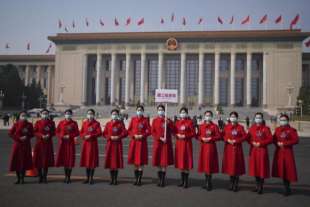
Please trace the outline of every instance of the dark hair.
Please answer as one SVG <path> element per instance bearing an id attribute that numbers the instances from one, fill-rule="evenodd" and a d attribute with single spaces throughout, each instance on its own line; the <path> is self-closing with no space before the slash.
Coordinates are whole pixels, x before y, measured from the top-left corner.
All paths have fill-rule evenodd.
<path id="1" fill-rule="evenodd" d="M 165 111 L 165 106 L 161 104 L 160 103 L 157 107 L 157 111 L 160 107 L 161 108 Z"/>
<path id="2" fill-rule="evenodd" d="M 188 108 L 187 107 L 183 107 L 181 108 L 180 108 L 179 112 L 184 111 L 188 114 Z"/>
<path id="3" fill-rule="evenodd" d="M 94 115 L 95 114 L 95 110 L 91 108 L 92 109 L 88 109 L 87 112 L 91 111 Z"/>
<path id="4" fill-rule="evenodd" d="M 238 118 L 239 115 L 238 114 L 236 111 L 232 111 L 229 115 L 229 116 L 234 115 Z"/>
<path id="5" fill-rule="evenodd" d="M 213 112 L 210 110 L 208 110 L 204 112 L 204 114 L 208 113 L 212 114 L 210 115 L 213 116 Z"/>
<path id="6" fill-rule="evenodd" d="M 112 109 L 111 111 L 111 115 L 113 112 L 117 112 L 115 113 L 119 114 L 119 110 L 115 108 L 116 109 Z"/>
<path id="7" fill-rule="evenodd" d="M 144 108 L 143 105 L 137 105 L 136 110 L 140 109 L 139 108 L 143 110 L 144 112 Z"/>
<path id="8" fill-rule="evenodd" d="M 66 113 L 67 113 L 67 112 L 71 114 L 73 114 L 72 110 L 71 109 L 67 109 L 63 112 Z"/>
<path id="9" fill-rule="evenodd" d="M 18 117 L 23 113 L 25 113 L 28 117 L 28 114 L 26 110 L 23 110 L 18 113 Z"/>
<path id="10" fill-rule="evenodd" d="M 263 118 L 264 118 L 264 116 L 262 112 L 257 112 L 254 114 L 256 115 L 254 116 L 259 115 Z"/>
<path id="11" fill-rule="evenodd" d="M 45 108 L 41 110 L 40 113 L 46 112 L 49 113 L 49 110 Z"/>
<path id="12" fill-rule="evenodd" d="M 289 116 L 286 114 L 282 114 L 284 113 L 280 114 L 280 117 L 279 118 L 285 117 L 289 122 Z"/>

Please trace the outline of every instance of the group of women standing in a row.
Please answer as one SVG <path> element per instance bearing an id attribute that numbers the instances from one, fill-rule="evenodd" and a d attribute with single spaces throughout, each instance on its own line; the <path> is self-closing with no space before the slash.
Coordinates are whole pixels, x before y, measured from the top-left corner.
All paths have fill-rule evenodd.
<path id="1" fill-rule="evenodd" d="M 49 111 L 45 109 L 41 111 L 41 119 L 37 121 L 33 127 L 31 123 L 27 121 L 27 112 L 21 112 L 18 121 L 14 124 L 9 133 L 14 141 L 10 167 L 10 171 L 16 171 L 17 184 L 24 183 L 25 171 L 30 169 L 34 166 L 38 171 L 40 183 L 47 183 L 48 168 L 53 166 L 64 167 L 65 177 L 64 183 L 71 183 L 70 175 L 75 164 L 75 146 L 79 139 L 83 140 L 81 155 L 80 166 L 86 168 L 86 179 L 84 183 L 93 184 L 95 168 L 99 166 L 99 154 L 97 138 L 103 136 L 107 141 L 105 151 L 105 168 L 110 169 L 111 179 L 110 185 L 117 185 L 118 170 L 123 168 L 123 155 L 122 138 L 130 137 L 130 142 L 128 152 L 128 164 L 134 165 L 135 185 L 140 186 L 143 173 L 143 167 L 148 164 L 148 151 L 147 138 L 152 135 L 153 139 L 152 165 L 158 168 L 158 186 L 164 187 L 166 183 L 166 170 L 169 165 L 174 165 L 181 173 L 180 187 L 188 188 L 189 173 L 193 166 L 193 160 L 192 137 L 200 141 L 200 153 L 198 163 L 198 171 L 205 174 L 205 182 L 203 187 L 208 190 L 212 190 L 212 175 L 219 172 L 219 162 L 216 142 L 221 140 L 225 142 L 222 165 L 222 172 L 230 176 L 230 183 L 229 190 L 238 191 L 239 187 L 239 177 L 245 173 L 245 165 L 242 144 L 245 140 L 250 144 L 249 163 L 249 175 L 255 177 L 256 181 L 255 192 L 263 193 L 263 187 L 264 179 L 270 177 L 268 145 L 273 143 L 276 147 L 273 163 L 272 176 L 282 178 L 285 186 L 285 195 L 291 194 L 290 183 L 298 180 L 294 158 L 293 145 L 298 144 L 298 136 L 296 130 L 289 125 L 289 119 L 287 115 L 280 115 L 280 126 L 276 128 L 274 135 L 272 135 L 269 127 L 264 124 L 263 113 L 255 113 L 254 122 L 247 133 L 242 125 L 238 123 L 238 115 L 235 111 L 230 113 L 229 122 L 222 132 L 212 120 L 214 114 L 210 111 L 205 111 L 204 120 L 196 129 L 188 114 L 188 109 L 184 107 L 180 109 L 179 119 L 175 122 L 168 119 L 165 125 L 165 107 L 161 104 L 157 108 L 158 115 L 150 123 L 149 118 L 143 116 L 144 110 L 143 106 L 137 106 L 136 111 L 137 115 L 132 118 L 127 129 L 124 124 L 117 109 L 111 110 L 111 120 L 107 122 L 102 133 L 100 124 L 95 118 L 95 111 L 90 108 L 87 112 L 87 118 L 83 123 L 81 129 L 78 128 L 77 122 L 72 119 L 72 113 L 70 109 L 65 111 L 65 119 L 59 122 L 57 129 L 54 122 L 49 119 Z M 59 138 L 56 162 L 54 164 L 54 156 L 52 139 L 55 135 Z M 37 139 L 32 157 L 30 140 L 34 135 Z M 172 140 L 175 136 L 175 153 L 173 153 L 173 144 Z"/>

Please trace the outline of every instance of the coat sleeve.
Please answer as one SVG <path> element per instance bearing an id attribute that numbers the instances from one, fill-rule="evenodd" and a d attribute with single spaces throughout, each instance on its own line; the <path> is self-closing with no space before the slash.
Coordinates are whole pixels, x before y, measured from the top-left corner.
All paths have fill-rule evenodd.
<path id="1" fill-rule="evenodd" d="M 186 134 L 186 137 L 190 139 L 196 137 L 196 133 L 194 123 L 191 121 L 189 128 L 189 129 Z"/>
<path id="2" fill-rule="evenodd" d="M 108 139 L 110 138 L 108 134 L 108 129 L 109 125 L 108 127 L 109 123 L 109 122 L 105 124 L 104 129 L 102 134 L 103 138 Z"/>
<path id="3" fill-rule="evenodd" d="M 202 128 L 201 130 L 202 126 L 201 123 L 198 127 L 197 136 L 196 135 L 197 140 L 201 140 L 199 141 L 203 140 L 201 139 L 202 137 L 202 133 L 201 132 Z"/>
<path id="4" fill-rule="evenodd" d="M 85 131 L 85 125 L 83 122 L 82 124 L 80 132 L 80 136 L 82 140 L 83 139 L 84 141 L 85 134 L 86 136 Z"/>
<path id="5" fill-rule="evenodd" d="M 135 136 L 134 135 L 133 132 L 133 125 L 132 127 L 133 123 L 133 119 L 131 119 L 127 130 L 128 131 L 128 135 L 131 137 Z"/>
<path id="6" fill-rule="evenodd" d="M 14 123 L 11 129 L 10 128 L 8 135 L 9 133 L 9 135 L 14 141 L 19 142 L 20 141 L 17 137 L 16 135 L 17 123 Z"/>
<path id="7" fill-rule="evenodd" d="M 35 137 L 40 138 L 42 138 L 42 134 L 39 130 L 39 124 L 38 120 L 35 124 L 34 129 L 34 133 Z"/>
<path id="8" fill-rule="evenodd" d="M 95 132 L 93 136 L 96 138 L 100 137 L 102 135 L 102 131 L 100 123 L 98 123 L 100 122 L 96 123 L 96 128 Z"/>
<path id="9" fill-rule="evenodd" d="M 121 139 L 126 138 L 128 135 L 128 133 L 124 123 L 122 121 L 121 125 L 122 127 L 121 130 L 123 132 L 119 135 Z"/>
<path id="10" fill-rule="evenodd" d="M 212 136 L 211 141 L 213 141 L 213 142 L 221 140 L 221 133 L 218 126 L 216 125 L 215 124 L 214 131 L 214 135 Z"/>
<path id="11" fill-rule="evenodd" d="M 155 119 L 152 120 L 151 129 L 151 134 L 154 139 L 155 139 L 159 138 L 157 136 L 155 123 Z"/>
<path id="12" fill-rule="evenodd" d="M 228 128 L 227 125 L 226 125 L 223 130 L 222 133 L 222 135 L 224 142 L 227 142 L 229 138 L 228 139 L 227 132 Z"/>
<path id="13" fill-rule="evenodd" d="M 283 143 L 284 146 L 292 146 L 296 144 L 298 144 L 299 140 L 298 138 L 298 134 L 296 130 L 297 129 L 291 129 L 290 135 L 290 139 L 285 140 Z"/>
<path id="14" fill-rule="evenodd" d="M 147 138 L 147 137 L 151 135 L 151 128 L 149 120 L 147 120 L 146 123 L 146 129 L 144 135 L 143 133 L 143 137 Z"/>
<path id="15" fill-rule="evenodd" d="M 270 128 L 266 128 L 265 131 L 265 137 L 266 135 L 265 139 L 264 139 L 259 142 L 262 147 L 263 145 L 263 147 L 268 145 L 272 143 L 273 142 L 273 138 Z"/>
<path id="16" fill-rule="evenodd" d="M 246 140 L 247 136 L 246 132 L 245 131 L 243 126 L 240 126 L 240 134 L 235 140 L 237 141 L 234 143 L 239 144 L 243 143 L 242 142 Z"/>
<path id="17" fill-rule="evenodd" d="M 78 126 L 77 122 L 74 122 L 74 129 L 72 135 L 74 138 L 79 136 L 80 133 L 79 132 Z"/>
<path id="18" fill-rule="evenodd" d="M 29 140 L 34 137 L 34 129 L 32 124 L 30 122 L 29 124 L 29 131 L 27 135 L 27 139 L 29 139 Z"/>
<path id="19" fill-rule="evenodd" d="M 56 135 L 58 138 L 62 138 L 64 135 L 62 129 L 62 122 L 59 122 L 56 129 Z"/>

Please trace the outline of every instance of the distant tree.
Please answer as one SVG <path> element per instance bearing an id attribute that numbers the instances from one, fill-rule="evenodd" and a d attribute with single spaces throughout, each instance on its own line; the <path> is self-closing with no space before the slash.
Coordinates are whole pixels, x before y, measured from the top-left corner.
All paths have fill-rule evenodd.
<path id="1" fill-rule="evenodd" d="M 302 100 L 303 114 L 310 114 L 310 87 L 301 87 L 299 92 L 299 96 L 297 97 L 297 101 L 300 100 Z M 298 105 L 299 105 L 299 103 L 295 104 Z"/>

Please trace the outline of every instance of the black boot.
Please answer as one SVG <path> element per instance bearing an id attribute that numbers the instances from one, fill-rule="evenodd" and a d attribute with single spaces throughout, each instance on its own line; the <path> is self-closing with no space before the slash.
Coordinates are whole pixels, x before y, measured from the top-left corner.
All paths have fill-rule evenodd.
<path id="1" fill-rule="evenodd" d="M 43 171 L 43 183 L 47 184 L 48 183 L 47 178 L 48 172 L 48 168 L 44 168 Z"/>
<path id="2" fill-rule="evenodd" d="M 117 176 L 118 178 L 118 170 L 114 170 L 114 177 L 113 182 L 114 180 L 113 185 L 118 185 Z"/>
<path id="3" fill-rule="evenodd" d="M 284 185 L 285 189 L 284 196 L 288 196 L 292 194 L 291 193 L 290 182 L 287 180 L 283 180 Z"/>
<path id="4" fill-rule="evenodd" d="M 253 188 L 253 192 L 258 192 L 260 183 L 260 178 L 259 177 L 255 177 L 256 186 L 254 190 Z"/>
<path id="5" fill-rule="evenodd" d="M 161 187 L 165 187 L 166 183 L 165 181 L 166 179 L 165 180 L 166 176 L 166 172 L 164 171 L 162 171 L 161 183 L 160 184 Z"/>
<path id="6" fill-rule="evenodd" d="M 141 186 L 142 184 L 142 179 L 143 171 L 141 170 L 142 171 L 138 171 L 138 179 L 137 186 Z"/>
<path id="7" fill-rule="evenodd" d="M 208 175 L 207 180 L 207 184 L 206 188 L 209 192 L 210 191 L 213 189 L 212 180 L 212 175 L 210 175 L 212 174 Z"/>
<path id="8" fill-rule="evenodd" d="M 110 177 L 111 179 L 109 184 L 112 185 L 114 184 L 114 175 L 115 171 L 114 170 L 110 170 Z"/>
<path id="9" fill-rule="evenodd" d="M 257 193 L 259 194 L 263 194 L 263 190 L 264 180 L 265 179 L 261 178 L 260 179 L 259 185 Z"/>
<path id="10" fill-rule="evenodd" d="M 179 187 L 183 187 L 184 186 L 185 178 L 185 173 L 183 172 L 181 172 L 181 183 L 177 186 Z"/>
<path id="11" fill-rule="evenodd" d="M 67 184 L 71 183 L 71 175 L 72 169 L 68 168 L 67 171 L 67 183 L 66 181 Z"/>
<path id="12" fill-rule="evenodd" d="M 233 190 L 234 192 L 238 192 L 239 190 L 239 176 L 235 176 L 234 185 Z"/>
<path id="13" fill-rule="evenodd" d="M 162 178 L 162 171 L 158 171 L 157 173 L 158 177 L 158 182 L 157 186 L 161 186 Z"/>
<path id="14" fill-rule="evenodd" d="M 189 173 L 184 173 L 184 186 L 182 187 L 187 188 L 188 188 L 188 185 Z"/>
<path id="15" fill-rule="evenodd" d="M 67 183 L 67 178 L 68 172 L 67 168 L 64 168 L 64 171 L 65 177 L 63 182 L 66 183 Z"/>
<path id="16" fill-rule="evenodd" d="M 135 170 L 134 172 L 135 178 L 134 186 L 135 185 L 139 184 L 138 183 L 138 175 L 139 171 L 137 170 Z"/>
<path id="17" fill-rule="evenodd" d="M 38 175 L 38 183 L 42 183 L 43 181 L 43 171 L 42 173 L 43 169 L 39 168 L 37 169 Z"/>
<path id="18" fill-rule="evenodd" d="M 96 169 L 90 169 L 90 179 L 89 184 L 93 185 L 94 183 L 94 179 L 93 178 L 95 170 Z"/>
<path id="19" fill-rule="evenodd" d="M 228 189 L 228 190 L 232 191 L 234 189 L 235 177 L 236 176 L 230 176 L 230 185 Z"/>
<path id="20" fill-rule="evenodd" d="M 90 174 L 90 170 L 88 167 L 86 170 L 86 180 L 82 183 L 84 184 L 88 184 L 89 182 Z"/>
<path id="21" fill-rule="evenodd" d="M 25 183 L 24 180 L 25 175 L 25 171 L 24 170 L 20 172 L 22 173 L 20 174 L 21 176 L 21 182 L 19 183 L 24 184 Z"/>
<path id="22" fill-rule="evenodd" d="M 17 182 L 16 180 L 15 184 L 20 184 L 21 180 L 21 173 L 17 171 L 16 170 L 16 174 Z"/>

